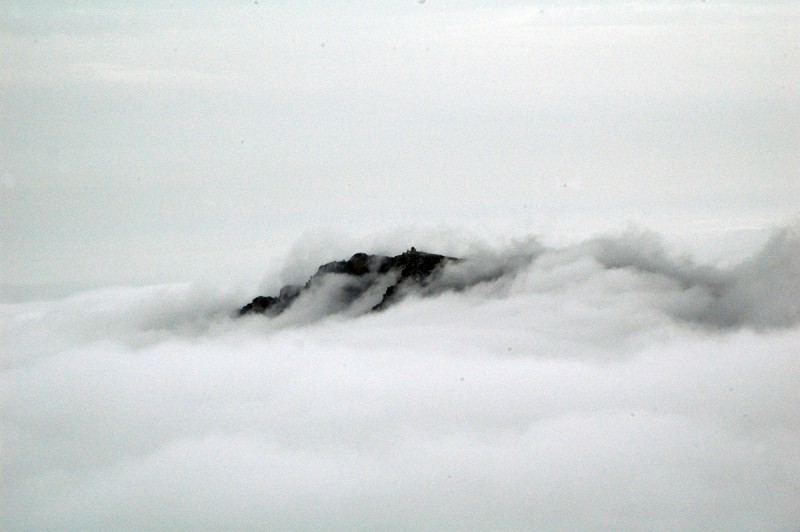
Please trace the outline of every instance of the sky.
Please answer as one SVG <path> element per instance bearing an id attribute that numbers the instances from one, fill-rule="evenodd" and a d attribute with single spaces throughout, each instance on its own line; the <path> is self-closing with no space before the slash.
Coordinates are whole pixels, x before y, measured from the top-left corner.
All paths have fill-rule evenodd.
<path id="1" fill-rule="evenodd" d="M 58 3 L 5 1 L 0 8 L 0 121 L 0 189 L 3 287 L 8 298 L 51 287 L 188 281 L 213 274 L 257 281 L 267 263 L 284 258 L 303 236 L 325 233 L 362 238 L 403 227 L 448 228 L 499 238 L 531 234 L 570 241 L 631 224 L 688 240 L 780 226 L 797 216 L 800 199 L 800 62 L 798 8 L 794 2 L 391 2 L 353 3 L 282 2 Z"/>
<path id="2" fill-rule="evenodd" d="M 404 1 L 382 2 L 17 2 L 0 2 L 0 530 L 797 530 L 800 519 L 800 361 L 800 6 L 794 2 L 606 2 Z M 307 291 L 277 318 L 235 315 L 256 295 L 275 295 L 284 284 L 304 283 L 321 264 L 363 252 L 396 255 L 412 247 L 465 260 L 447 264 L 425 287 L 382 312 L 366 313 L 371 301 L 359 300 L 341 313 L 330 312 L 349 279 L 334 275 Z"/>

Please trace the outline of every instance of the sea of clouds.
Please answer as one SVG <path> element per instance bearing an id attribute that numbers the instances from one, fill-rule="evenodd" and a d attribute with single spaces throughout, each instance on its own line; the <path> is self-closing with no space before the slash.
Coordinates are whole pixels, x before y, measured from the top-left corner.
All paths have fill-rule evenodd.
<path id="1" fill-rule="evenodd" d="M 760 251 L 726 265 L 698 261 L 648 232 L 633 231 L 562 246 L 545 245 L 536 237 L 494 244 L 451 235 L 384 235 L 369 242 L 300 242 L 281 265 L 271 266 L 261 287 L 207 282 L 93 290 L 54 300 L 0 305 L 3 351 L 0 379 L 2 458 L 0 526 L 3 530 L 424 529 L 543 529 L 796 530 L 800 523 L 800 229 L 796 223 L 776 231 Z M 260 293 L 276 293 L 281 284 L 305 281 L 323 261 L 348 258 L 353 252 L 398 253 L 410 247 L 468 259 L 448 266 L 428 288 L 379 313 L 362 304 L 334 313 L 326 302 L 342 278 L 304 297 L 280 317 L 236 316 L 236 309 Z"/>

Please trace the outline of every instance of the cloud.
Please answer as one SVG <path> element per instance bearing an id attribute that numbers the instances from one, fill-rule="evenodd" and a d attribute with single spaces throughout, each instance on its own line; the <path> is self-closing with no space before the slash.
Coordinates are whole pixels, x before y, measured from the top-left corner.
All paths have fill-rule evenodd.
<path id="1" fill-rule="evenodd" d="M 448 250 L 459 249 L 463 260 L 446 264 L 420 285 L 402 286 L 403 294 L 430 297 L 453 291 L 470 291 L 475 296 L 494 298 L 544 297 L 570 295 L 585 305 L 603 305 L 626 300 L 641 309 L 628 308 L 633 314 L 662 312 L 675 319 L 715 328 L 753 327 L 758 328 L 789 327 L 800 323 L 800 239 L 797 226 L 789 226 L 775 233 L 759 253 L 733 267 L 722 268 L 699 264 L 687 256 L 675 257 L 668 253 L 659 235 L 633 230 L 615 237 L 603 237 L 567 247 L 546 247 L 533 237 L 514 242 L 501 249 L 493 249 L 486 244 L 463 245 L 457 237 L 438 241 Z M 380 300 L 387 287 L 397 281 L 391 275 L 365 278 L 341 274 L 314 276 L 312 284 L 289 309 L 288 316 L 279 317 L 277 323 L 308 323 L 339 312 L 354 316 L 369 312 Z M 330 262 L 341 247 L 330 243 L 330 237 L 313 236 L 302 240 L 294 248 L 296 254 L 281 271 L 280 277 L 292 284 L 302 286 L 317 269 L 313 257 L 328 257 L 321 262 Z M 376 246 L 385 250 L 394 247 L 385 243 Z M 350 252 L 340 251 L 338 259 L 349 256 Z M 277 296 L 279 290 L 273 286 L 269 295 Z"/>
<path id="2" fill-rule="evenodd" d="M 800 236 L 796 223 L 777 232 L 757 255 L 728 270 L 694 265 L 690 260 L 676 261 L 668 258 L 658 242 L 646 237 L 640 237 L 634 240 L 615 240 L 603 239 L 595 242 L 597 259 L 605 266 L 612 269 L 627 269 L 643 275 L 652 275 L 673 284 L 675 300 L 666 307 L 673 316 L 712 326 L 725 327 L 786 327 L 800 324 L 800 313 L 797 301 L 800 296 Z"/>
<path id="3" fill-rule="evenodd" d="M 800 431 L 797 348 L 800 343 L 797 312 L 798 236 L 795 226 L 777 232 L 761 252 L 735 266 L 717 269 L 674 254 L 656 235 L 641 232 L 600 238 L 558 248 L 533 239 L 495 246 L 438 237 L 445 250 L 471 251 L 472 259 L 445 270 L 435 291 L 414 295 L 381 313 L 329 313 L 312 298 L 284 319 L 231 317 L 249 290 L 188 284 L 98 290 L 55 300 L 1 306 L 5 358 L 1 373 L 3 529 L 372 528 L 499 529 L 542 528 L 790 529 L 798 523 Z M 409 244 L 385 238 L 383 250 Z M 418 233 L 414 245 L 433 237 Z"/>

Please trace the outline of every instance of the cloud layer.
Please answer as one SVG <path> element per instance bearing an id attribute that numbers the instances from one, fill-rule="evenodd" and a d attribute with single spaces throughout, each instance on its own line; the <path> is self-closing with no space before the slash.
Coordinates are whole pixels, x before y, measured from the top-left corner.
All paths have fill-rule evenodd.
<path id="1" fill-rule="evenodd" d="M 442 241 L 440 252 L 472 258 L 446 269 L 429 294 L 414 294 L 385 312 L 360 315 L 330 314 L 302 304 L 272 320 L 259 316 L 231 318 L 250 291 L 187 284 L 98 290 L 63 299 L 2 306 L 5 360 L 2 373 L 3 529 L 424 528 L 443 529 L 584 528 L 671 529 L 793 529 L 800 520 L 796 502 L 800 496 L 800 430 L 797 347 L 800 343 L 800 237 L 794 225 L 776 233 L 763 250 L 735 266 L 720 269 L 677 256 L 653 234 L 635 232 L 555 249 L 531 239 L 499 248 L 462 241 Z M 386 240 L 378 253 L 410 244 Z M 281 284 L 276 272 L 265 284 Z"/>

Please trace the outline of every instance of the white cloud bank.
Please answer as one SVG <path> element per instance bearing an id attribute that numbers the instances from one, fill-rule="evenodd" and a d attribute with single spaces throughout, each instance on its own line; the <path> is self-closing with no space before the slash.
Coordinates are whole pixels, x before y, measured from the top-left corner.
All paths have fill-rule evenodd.
<path id="1" fill-rule="evenodd" d="M 800 311 L 800 238 L 795 225 L 777 233 L 762 252 L 732 268 L 718 269 L 675 258 L 651 235 L 611 236 L 556 250 L 531 240 L 491 252 L 466 242 L 441 241 L 443 247 L 477 259 L 444 273 L 450 284 L 500 271 L 503 275 L 461 291 L 408 299 L 388 311 L 356 317 L 332 316 L 312 321 L 298 309 L 272 321 L 259 316 L 233 320 L 230 313 L 254 293 L 180 285 L 94 291 L 59 300 L 2 306 L 5 359 L 2 370 L 2 529 L 74 529 L 547 529 L 794 530 L 800 522 L 800 386 Z"/>

